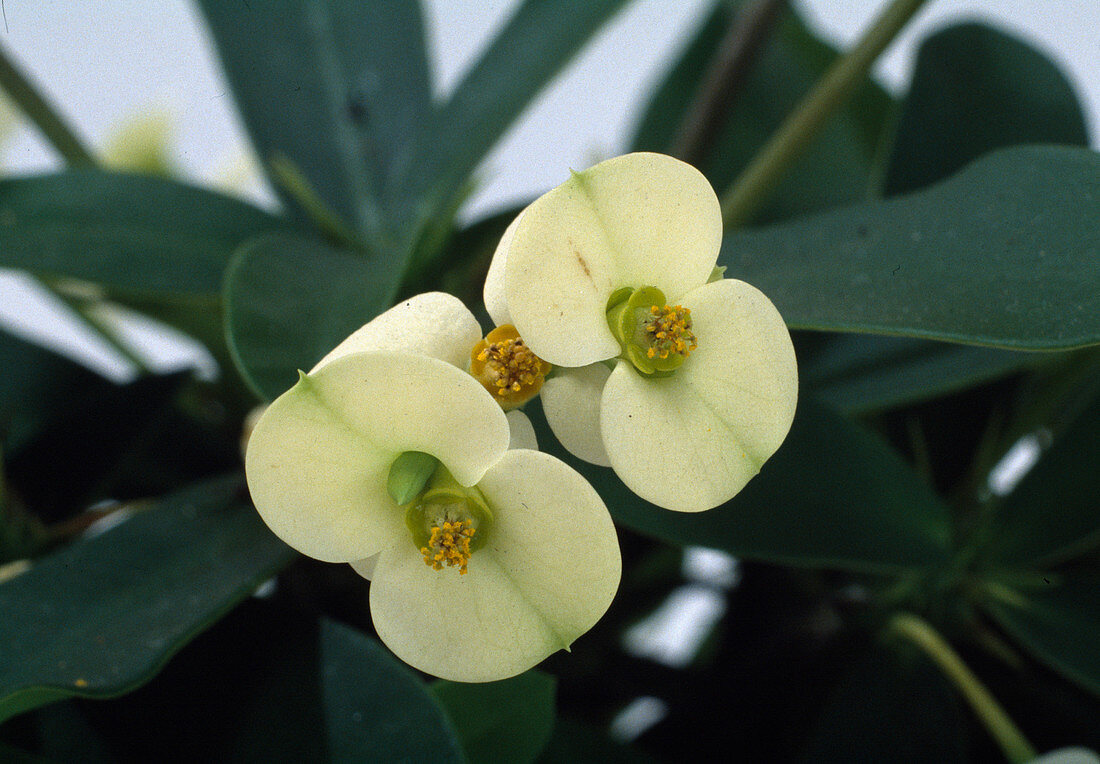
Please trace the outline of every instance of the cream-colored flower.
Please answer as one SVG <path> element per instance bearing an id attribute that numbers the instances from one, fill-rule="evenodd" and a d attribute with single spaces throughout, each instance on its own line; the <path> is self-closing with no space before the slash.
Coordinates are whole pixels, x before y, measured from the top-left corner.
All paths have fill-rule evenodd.
<path id="1" fill-rule="evenodd" d="M 580 475 L 554 457 L 524 448 L 509 450 L 509 443 L 530 444 L 530 425 L 515 412 L 507 416 L 498 402 L 465 368 L 471 347 L 482 338 L 475 319 L 454 297 L 435 293 L 407 300 L 353 334 L 266 410 L 250 436 L 245 469 L 255 505 L 268 526 L 287 543 L 307 555 L 330 562 L 348 562 L 371 581 L 370 608 L 378 635 L 397 656 L 426 673 L 458 681 L 493 681 L 523 672 L 590 629 L 606 610 L 618 586 L 621 563 L 615 531 L 603 501 Z"/>
<path id="2" fill-rule="evenodd" d="M 514 325 L 530 349 L 557 368 L 540 393 L 547 419 L 564 446 L 583 460 L 611 466 L 632 492 L 660 506 L 681 511 L 701 511 L 721 504 L 737 493 L 779 447 L 789 430 L 797 400 L 797 371 L 791 338 L 779 313 L 761 292 L 740 280 L 712 278 L 723 234 L 718 200 L 705 177 L 689 165 L 664 155 L 641 153 L 610 159 L 572 177 L 528 206 L 506 231 L 492 262 L 485 287 L 485 304 L 496 323 Z"/>

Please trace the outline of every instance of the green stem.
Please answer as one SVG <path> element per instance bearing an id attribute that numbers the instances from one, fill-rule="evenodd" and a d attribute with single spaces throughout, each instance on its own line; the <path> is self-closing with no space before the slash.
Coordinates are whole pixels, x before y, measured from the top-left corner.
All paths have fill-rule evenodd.
<path id="1" fill-rule="evenodd" d="M 96 163 L 94 158 L 68 126 L 0 48 L 0 86 L 14 102 L 38 128 L 50 144 L 54 147 L 67 163 L 73 166 L 94 166 Z"/>
<path id="2" fill-rule="evenodd" d="M 271 159 L 269 166 L 274 178 L 292 198 L 298 202 L 321 231 L 331 239 L 333 244 L 339 245 L 360 253 L 364 249 L 355 233 L 345 225 L 338 215 L 327 206 L 302 172 L 285 154 L 277 153 Z"/>
<path id="3" fill-rule="evenodd" d="M 827 121 L 861 83 L 874 61 L 927 0 L 893 0 L 852 49 L 837 61 L 800 104 L 722 197 L 722 217 L 727 229 L 746 224 L 774 190 L 786 171 L 808 145 Z"/>
<path id="4" fill-rule="evenodd" d="M 151 370 L 145 361 L 126 345 L 114 330 L 93 313 L 89 306 L 60 292 L 41 280 L 36 279 L 40 287 L 48 291 L 70 308 L 72 316 L 95 334 L 106 342 L 128 361 L 136 367 L 141 374 L 150 374 Z"/>
<path id="5" fill-rule="evenodd" d="M 908 613 L 900 613 L 891 620 L 889 628 L 893 633 L 905 638 L 922 649 L 955 685 L 963 695 L 975 713 L 998 744 L 1008 760 L 1014 764 L 1022 764 L 1036 758 L 1036 752 L 988 690 L 933 627 L 921 618 Z"/>

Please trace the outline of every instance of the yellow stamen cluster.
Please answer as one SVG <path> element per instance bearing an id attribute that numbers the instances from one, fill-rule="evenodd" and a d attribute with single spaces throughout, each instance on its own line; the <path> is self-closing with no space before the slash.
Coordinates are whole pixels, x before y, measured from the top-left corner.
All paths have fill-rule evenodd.
<path id="1" fill-rule="evenodd" d="M 521 405 L 536 395 L 540 390 L 550 365 L 535 355 L 519 336 L 515 328 L 508 324 L 495 329 L 483 340 L 476 345 L 471 355 L 471 372 L 490 392 L 494 393 L 502 407 L 509 408 Z"/>
<path id="2" fill-rule="evenodd" d="M 486 362 L 496 375 L 495 383 L 498 395 L 506 395 L 509 391 L 520 392 L 524 387 L 534 385 L 539 371 L 540 360 L 527 348 L 522 339 L 507 340 L 489 345 L 479 353 L 478 360 Z"/>
<path id="3" fill-rule="evenodd" d="M 644 325 L 649 345 L 646 351 L 647 358 L 667 359 L 672 352 L 686 357 L 697 348 L 696 336 L 691 332 L 692 323 L 690 310 L 679 305 L 673 306 L 665 305 L 661 307 L 654 305 L 650 308 L 650 316 Z"/>
<path id="4" fill-rule="evenodd" d="M 468 572 L 467 567 L 471 552 L 470 543 L 476 531 L 466 520 L 456 520 L 454 521 L 445 521 L 440 525 L 431 527 L 431 535 L 427 546 L 421 548 L 420 552 L 424 555 L 425 564 L 436 570 L 442 570 L 444 562 L 449 567 L 459 566 L 459 573 L 463 575 Z"/>

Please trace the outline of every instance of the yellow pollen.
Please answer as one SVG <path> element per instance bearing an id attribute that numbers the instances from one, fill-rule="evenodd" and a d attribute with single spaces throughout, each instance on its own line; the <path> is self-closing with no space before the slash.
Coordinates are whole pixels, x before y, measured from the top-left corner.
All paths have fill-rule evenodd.
<path id="1" fill-rule="evenodd" d="M 653 305 L 650 309 L 651 317 L 645 322 L 645 333 L 653 335 L 648 339 L 650 347 L 645 351 L 648 358 L 658 357 L 666 360 L 673 351 L 686 357 L 697 348 L 696 338 L 692 331 L 691 310 L 679 305 L 672 306 L 666 305 L 660 307 Z"/>
<path id="2" fill-rule="evenodd" d="M 501 405 L 506 408 L 521 405 L 538 393 L 551 366 L 535 355 L 519 336 L 515 328 L 508 324 L 495 329 L 475 347 L 472 353 L 471 372 L 488 390 L 496 395 Z"/>
<path id="3" fill-rule="evenodd" d="M 471 551 L 470 542 L 476 531 L 466 520 L 444 521 L 444 523 L 431 527 L 431 535 L 427 546 L 421 548 L 420 552 L 424 555 L 425 564 L 436 570 L 442 570 L 444 562 L 448 567 L 458 566 L 460 575 L 466 574 Z"/>

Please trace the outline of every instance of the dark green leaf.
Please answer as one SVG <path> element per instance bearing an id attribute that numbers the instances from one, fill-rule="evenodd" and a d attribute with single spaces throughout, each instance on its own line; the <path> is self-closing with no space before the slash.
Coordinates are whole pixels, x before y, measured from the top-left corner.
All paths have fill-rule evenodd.
<path id="1" fill-rule="evenodd" d="M 986 599 L 983 606 L 1002 626 L 1041 661 L 1096 694 L 1100 694 L 1100 651 L 1097 647 L 1097 626 L 1100 622 L 1100 569 L 1078 567 L 1050 575 L 1026 590 L 1004 590 L 1004 596 Z"/>
<path id="2" fill-rule="evenodd" d="M 804 754 L 805 762 L 852 762 L 861 761 L 920 762 L 967 762 L 965 718 L 952 688 L 940 672 L 926 660 L 918 656 L 908 662 L 882 648 L 876 648 L 855 664 L 826 702 Z"/>
<path id="3" fill-rule="evenodd" d="M 526 0 L 516 11 L 480 59 L 459 84 L 450 99 L 436 114 L 415 159 L 410 166 L 412 195 L 407 201 L 418 206 L 422 194 L 430 194 L 431 206 L 412 211 L 430 218 L 439 209 L 448 207 L 483 157 L 537 94 L 572 58 L 609 18 L 625 4 L 625 0 L 591 0 L 582 4 L 570 0 Z"/>
<path id="4" fill-rule="evenodd" d="M 991 541 L 999 560 L 1016 564 L 1043 566 L 1095 548 L 1100 542 L 1100 447 L 1100 397 L 1091 405 L 1039 460 L 997 510 L 997 518 Z"/>
<path id="5" fill-rule="evenodd" d="M 23 746 L 64 761 L 99 760 L 93 752 L 110 751 L 107 761 L 420 762 L 461 762 L 461 752 L 444 714 L 428 693 L 426 686 L 373 639 L 324 618 L 319 622 L 297 610 L 253 598 L 234 610 L 224 620 L 186 646 L 152 682 L 124 697 L 108 701 L 59 703 L 21 718 L 33 732 Z"/>
<path id="6" fill-rule="evenodd" d="M 535 417 L 540 447 L 576 466 L 598 490 L 617 521 L 631 528 L 674 543 L 720 548 L 740 557 L 783 564 L 890 574 L 943 562 L 948 558 L 948 511 L 898 456 L 875 437 L 811 399 L 802 399 L 788 439 L 743 491 L 723 506 L 700 513 L 680 513 L 658 508 L 634 496 L 610 470 L 585 464 L 565 454 L 547 430 L 540 415 Z"/>
<path id="7" fill-rule="evenodd" d="M 431 702 L 424 686 L 409 669 L 400 664 L 377 642 L 345 626 L 324 620 L 321 633 L 321 648 L 323 671 L 323 693 L 330 751 L 333 761 L 362 761 L 365 756 L 381 761 L 462 762 L 459 745 L 438 706 Z M 513 752 L 505 751 L 509 758 Z"/>
<path id="8" fill-rule="evenodd" d="M 760 230 L 734 233 L 726 237 L 720 263 L 728 266 L 727 276 L 747 280 L 769 295 L 791 327 L 903 335 L 1020 349 L 1061 349 L 1100 343 L 1100 226 L 1100 155 L 1081 149 L 1058 147 L 1025 147 L 999 151 L 985 157 L 944 183 L 902 198 L 859 205 Z"/>
<path id="9" fill-rule="evenodd" d="M 247 239 L 263 232 L 287 228 L 285 221 L 230 197 L 164 179 L 86 169 L 33 177 L 0 181 L 0 266 L 28 270 L 45 277 L 67 277 L 90 281 L 122 293 L 215 294 L 220 290 L 225 267 L 233 250 Z"/>
<path id="10" fill-rule="evenodd" d="M 431 692 L 446 710 L 469 762 L 473 764 L 505 761 L 514 762 L 533 762 L 547 744 L 554 726 L 556 682 L 553 676 L 532 670 L 515 677 L 491 683 L 465 684 L 440 680 L 432 685 Z"/>
<path id="11" fill-rule="evenodd" d="M 240 500 L 244 482 L 237 476 L 197 486 L 149 507 L 111 531 L 76 544 L 37 563 L 31 570 L 0 586 L 0 645 L 0 720 L 51 701 L 70 696 L 107 697 L 126 692 L 149 680 L 180 647 L 245 597 L 292 558 L 294 553 L 268 531 L 252 508 Z"/>
<path id="12" fill-rule="evenodd" d="M 239 370 L 258 395 L 272 400 L 296 382 L 298 369 L 308 371 L 317 361 L 355 330 L 388 307 L 388 302 L 375 291 L 374 270 L 360 253 L 330 247 L 320 241 L 286 235 L 271 235 L 248 242 L 235 256 L 226 277 L 225 296 L 228 341 Z"/>
<path id="13" fill-rule="evenodd" d="M 749 74 L 730 106 L 725 122 L 700 166 L 716 189 L 726 189 L 835 60 L 838 52 L 815 37 L 792 9 L 783 12 L 769 40 L 763 46 Z M 873 159 L 885 119 L 892 105 L 889 95 L 868 79 L 857 90 L 850 102 L 830 121 L 792 169 L 758 219 L 773 221 L 864 199 L 867 195 Z M 686 113 L 696 97 L 699 84 L 735 13 L 726 2 L 718 7 L 652 99 L 632 141 L 633 150 L 669 152 Z"/>
<path id="14" fill-rule="evenodd" d="M 821 400 L 845 412 L 859 414 L 924 400 L 965 388 L 1003 376 L 1043 360 L 1045 356 L 1032 353 L 969 346 L 904 337 L 844 334 L 819 336 L 821 341 L 809 343 L 809 349 L 800 355 L 800 376 L 803 386 Z"/>
<path id="15" fill-rule="evenodd" d="M 275 9 L 243 2 L 202 0 L 201 5 L 253 143 L 268 169 L 273 158 L 283 155 L 302 173 L 328 207 L 362 234 L 378 234 L 384 227 L 382 193 L 410 172 L 411 153 L 420 130 L 431 114 L 431 94 L 420 3 L 332 0 L 283 2 Z M 304 217 L 294 200 L 284 194 L 284 203 Z"/>
<path id="16" fill-rule="evenodd" d="M 999 148 L 1026 143 L 1059 143 L 1088 146 L 1088 134 L 1083 114 L 1073 88 L 1056 65 L 1028 44 L 997 30 L 974 22 L 947 28 L 926 39 L 919 50 L 910 90 L 900 117 L 885 186 L 886 195 L 911 192 L 947 177 L 983 154 Z"/>

